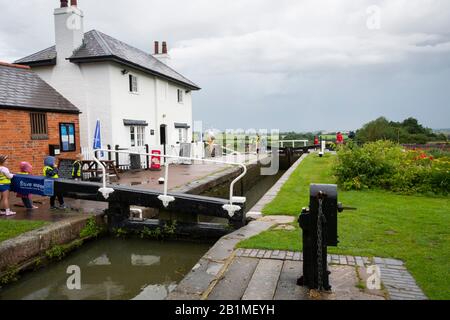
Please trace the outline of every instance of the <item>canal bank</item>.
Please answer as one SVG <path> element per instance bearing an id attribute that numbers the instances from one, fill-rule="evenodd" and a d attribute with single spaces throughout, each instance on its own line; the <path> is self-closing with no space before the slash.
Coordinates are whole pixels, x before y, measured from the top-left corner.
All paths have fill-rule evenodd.
<path id="1" fill-rule="evenodd" d="M 38 269 L 54 258 L 60 258 L 55 255 L 63 256 L 68 252 L 80 246 L 85 242 L 98 236 L 106 224 L 103 214 L 72 214 L 64 219 L 45 226 L 36 230 L 31 231 L 14 238 L 6 240 L 0 243 L 0 285 L 5 284 L 16 279 L 18 275 L 26 271 Z"/>
<path id="2" fill-rule="evenodd" d="M 163 242 L 137 238 L 126 239 L 113 237 L 106 237 L 84 244 L 82 249 L 75 251 L 62 260 L 53 263 L 34 272 L 24 274 L 20 280 L 0 289 L 0 300 L 147 300 L 162 300 L 175 288 L 178 283 L 210 246 L 208 243 L 192 243 L 167 241 Z M 67 281 L 70 275 L 66 272 L 70 266 L 79 266 L 81 285 L 80 290 L 68 290 Z"/>

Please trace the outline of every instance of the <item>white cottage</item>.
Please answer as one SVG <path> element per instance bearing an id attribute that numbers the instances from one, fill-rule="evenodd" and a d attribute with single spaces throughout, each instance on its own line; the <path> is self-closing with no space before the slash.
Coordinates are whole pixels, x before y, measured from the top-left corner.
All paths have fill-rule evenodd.
<path id="1" fill-rule="evenodd" d="M 168 148 L 182 142 L 192 142 L 192 92 L 201 88 L 174 70 L 166 64 L 169 58 L 166 43 L 162 43 L 162 49 L 159 53 L 159 43 L 155 41 L 155 53 L 151 54 L 138 49 L 96 30 L 83 32 L 83 13 L 77 6 L 77 0 L 71 0 L 70 6 L 67 0 L 61 0 L 60 8 L 54 9 L 55 29 L 55 41 L 56 45 L 16 61 L 16 63 L 31 66 L 37 74 L 56 89 L 81 110 L 80 121 L 80 143 L 83 148 L 92 148 L 94 131 L 97 119 L 101 120 L 102 130 L 102 144 L 126 148 L 143 146 L 147 144 L 152 148 L 157 148 L 163 151 L 166 143 Z"/>

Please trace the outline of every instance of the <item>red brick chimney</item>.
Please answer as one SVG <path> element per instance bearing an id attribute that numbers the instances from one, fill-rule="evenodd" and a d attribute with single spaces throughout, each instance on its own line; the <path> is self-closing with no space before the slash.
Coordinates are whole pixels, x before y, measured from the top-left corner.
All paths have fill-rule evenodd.
<path id="1" fill-rule="evenodd" d="M 68 0 L 62 0 L 60 1 L 61 5 L 60 7 L 63 8 L 68 7 Z"/>
<path id="2" fill-rule="evenodd" d="M 168 53 L 168 49 L 167 42 L 165 41 L 162 42 L 162 49 L 160 53 L 159 42 L 157 41 L 155 41 L 155 53 L 152 55 L 161 62 L 167 65 L 170 65 L 170 57 Z"/>
<path id="3" fill-rule="evenodd" d="M 77 7 L 77 0 L 71 0 L 71 6 L 73 6 Z"/>

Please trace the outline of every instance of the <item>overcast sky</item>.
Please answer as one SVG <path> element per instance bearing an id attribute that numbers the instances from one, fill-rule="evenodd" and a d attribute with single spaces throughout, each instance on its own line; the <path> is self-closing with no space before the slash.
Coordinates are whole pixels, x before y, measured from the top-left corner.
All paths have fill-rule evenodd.
<path id="1" fill-rule="evenodd" d="M 434 128 L 450 128 L 450 0 L 255 0 L 78 0 L 79 6 L 84 12 L 85 31 L 96 29 L 148 52 L 152 50 L 153 40 L 168 41 L 173 65 L 181 73 L 202 87 L 201 91 L 194 93 L 194 120 L 203 120 L 206 128 L 260 128 L 303 131 L 316 130 L 345 130 L 358 128 L 364 123 L 382 115 L 392 120 L 401 120 L 410 116 L 416 117 L 425 125 Z M 59 0 L 0 0 L 0 59 L 9 62 L 48 47 L 54 44 L 53 9 L 59 6 Z"/>

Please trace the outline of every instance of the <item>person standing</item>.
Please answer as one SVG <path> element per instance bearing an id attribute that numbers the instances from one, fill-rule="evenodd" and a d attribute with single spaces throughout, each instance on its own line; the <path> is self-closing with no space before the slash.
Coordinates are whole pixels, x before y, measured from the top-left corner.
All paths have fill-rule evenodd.
<path id="1" fill-rule="evenodd" d="M 35 206 L 34 206 L 32 201 L 32 197 L 31 194 L 23 194 L 17 193 L 17 197 L 22 199 L 25 208 L 30 210 L 37 209 L 39 208 Z M 30 163 L 26 162 L 21 162 L 20 165 L 20 170 L 19 175 L 30 175 L 32 172 L 32 167 Z"/>
<path id="2" fill-rule="evenodd" d="M 338 132 L 336 136 L 336 144 L 343 144 L 344 142 L 343 136 L 341 132 Z"/>
<path id="3" fill-rule="evenodd" d="M 44 163 L 43 173 L 45 177 L 53 179 L 57 179 L 59 178 L 58 174 L 58 170 L 55 165 L 55 158 L 51 156 L 49 156 L 45 158 Z M 57 197 L 60 205 L 59 208 L 61 209 L 65 209 L 67 208 L 64 202 L 64 199 L 62 195 L 58 194 L 54 195 L 55 196 L 50 197 L 50 209 L 54 210 L 58 208 L 54 205 Z"/>
<path id="4" fill-rule="evenodd" d="M 258 134 L 257 133 L 255 141 L 256 147 L 256 153 L 259 154 L 260 152 L 260 135 Z"/>
<path id="5" fill-rule="evenodd" d="M 3 206 L 3 210 L 0 209 L 0 215 L 4 215 L 9 216 L 15 215 L 16 213 L 10 210 L 9 199 L 11 180 L 14 175 L 10 173 L 9 169 L 6 167 L 8 159 L 8 156 L 4 155 L 0 155 L 0 193 L 1 197 L 0 202 L 2 208 Z"/>
<path id="6" fill-rule="evenodd" d="M 72 179 L 76 180 L 77 181 L 81 181 L 82 179 L 82 166 L 83 166 L 82 162 L 84 158 L 82 154 L 78 154 L 76 160 L 73 164 L 72 169 Z"/>

